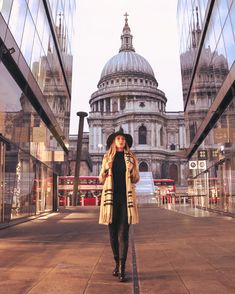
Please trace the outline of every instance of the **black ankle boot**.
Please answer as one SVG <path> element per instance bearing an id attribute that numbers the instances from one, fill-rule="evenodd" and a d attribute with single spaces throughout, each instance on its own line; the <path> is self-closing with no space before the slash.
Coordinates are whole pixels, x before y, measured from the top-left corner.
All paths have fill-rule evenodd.
<path id="1" fill-rule="evenodd" d="M 124 282 L 128 279 L 126 279 L 125 266 L 125 262 L 121 262 L 120 264 L 119 271 L 119 280 L 120 282 Z"/>
<path id="2" fill-rule="evenodd" d="M 112 273 L 114 277 L 115 276 L 118 276 L 119 272 L 119 262 L 116 261 L 116 264 L 114 269 Z"/>

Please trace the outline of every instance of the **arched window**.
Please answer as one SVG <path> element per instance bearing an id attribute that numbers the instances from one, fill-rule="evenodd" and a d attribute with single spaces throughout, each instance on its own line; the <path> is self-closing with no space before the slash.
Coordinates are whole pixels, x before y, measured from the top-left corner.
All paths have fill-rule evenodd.
<path id="1" fill-rule="evenodd" d="M 140 172 L 144 172 L 148 171 L 148 166 L 146 162 L 141 162 L 139 165 L 139 170 Z"/>
<path id="2" fill-rule="evenodd" d="M 170 146 L 170 150 L 176 150 L 176 146 L 173 142 Z"/>
<path id="3" fill-rule="evenodd" d="M 139 144 L 147 144 L 147 130 L 145 126 L 143 125 L 139 127 Z"/>

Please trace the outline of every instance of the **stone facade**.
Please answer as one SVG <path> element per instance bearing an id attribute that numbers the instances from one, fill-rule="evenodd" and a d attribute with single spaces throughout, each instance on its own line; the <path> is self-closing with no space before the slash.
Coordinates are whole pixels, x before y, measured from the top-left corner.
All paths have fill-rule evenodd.
<path id="1" fill-rule="evenodd" d="M 135 52 L 132 43 L 132 37 L 128 23 L 127 16 L 121 38 L 121 47 L 118 54 L 112 57 L 105 65 L 98 83 L 98 90 L 93 93 L 89 102 L 91 110 L 88 118 L 89 128 L 89 151 L 93 164 L 93 175 L 97 175 L 101 164 L 102 158 L 106 150 L 106 142 L 107 138 L 112 132 L 116 131 L 121 127 L 128 133 L 133 136 L 133 145 L 132 149 L 138 157 L 140 171 L 152 171 L 154 178 L 175 178 L 177 185 L 186 186 L 186 160 L 177 156 L 177 152 L 181 149 L 185 148 L 185 135 L 184 112 L 167 112 L 166 107 L 167 99 L 164 92 L 158 88 L 158 84 L 151 66 L 145 58 Z"/>

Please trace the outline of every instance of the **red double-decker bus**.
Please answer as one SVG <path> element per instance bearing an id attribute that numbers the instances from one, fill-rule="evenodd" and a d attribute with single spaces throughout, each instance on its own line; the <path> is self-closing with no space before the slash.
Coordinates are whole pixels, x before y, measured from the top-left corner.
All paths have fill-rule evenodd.
<path id="1" fill-rule="evenodd" d="M 80 205 L 84 206 L 93 205 L 99 205 L 100 203 L 100 199 L 102 190 L 102 186 L 99 182 L 99 180 L 97 176 L 80 176 L 79 179 L 78 191 L 80 200 Z M 59 176 L 58 179 L 58 189 L 59 205 L 62 206 L 68 205 L 68 207 L 71 203 L 73 193 L 74 177 L 75 176 Z"/>
<path id="2" fill-rule="evenodd" d="M 163 203 L 171 203 L 172 201 L 172 197 L 175 196 L 176 188 L 175 181 L 172 179 L 154 179 L 155 193 L 155 195 L 162 198 L 163 199 Z"/>

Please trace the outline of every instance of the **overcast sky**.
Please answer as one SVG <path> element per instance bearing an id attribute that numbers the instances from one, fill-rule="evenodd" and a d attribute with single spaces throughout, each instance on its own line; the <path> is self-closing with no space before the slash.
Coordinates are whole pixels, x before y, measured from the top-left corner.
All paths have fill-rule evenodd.
<path id="1" fill-rule="evenodd" d="M 179 56 L 179 49 L 176 20 L 177 0 L 120 0 L 116 1 L 104 0 L 79 0 L 77 3 L 77 15 L 75 24 L 73 77 L 70 134 L 76 134 L 78 130 L 78 118 L 76 115 L 77 111 L 90 111 L 89 101 L 91 94 L 97 90 L 97 86 L 103 67 L 109 59 L 118 53 L 121 43 L 120 37 L 124 26 L 125 12 L 129 14 L 128 21 L 133 37 L 133 45 L 136 52 L 148 60 L 155 74 L 158 84 L 158 88 L 164 92 L 168 100 L 167 105 L 167 111 L 178 111 L 183 109 Z M 84 131 L 88 131 L 88 126 L 85 122 Z"/>

